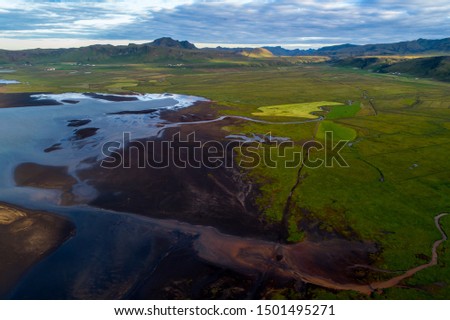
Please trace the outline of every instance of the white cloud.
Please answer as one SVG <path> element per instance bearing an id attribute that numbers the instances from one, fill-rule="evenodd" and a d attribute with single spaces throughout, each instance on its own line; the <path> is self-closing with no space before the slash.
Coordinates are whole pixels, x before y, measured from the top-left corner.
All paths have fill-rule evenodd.
<path id="1" fill-rule="evenodd" d="M 450 29 L 450 2 L 446 0 L 423 1 L 415 0 L 406 1 L 398 0 L 274 0 L 267 1 L 249 0 L 240 1 L 236 0 L 213 1 L 199 0 L 150 1 L 138 0 L 68 1 L 54 2 L 46 1 L 0 0 L 0 19 L 4 23 L 0 28 L 0 36 L 17 40 L 48 39 L 60 38 L 73 39 L 94 39 L 115 40 L 147 38 L 152 39 L 162 36 L 170 36 L 180 39 L 203 43 L 279 44 L 304 46 L 309 45 L 313 46 L 344 42 L 390 42 L 399 40 L 419 38 L 442 38 L 448 36 L 445 31 Z"/>
<path id="2" fill-rule="evenodd" d="M 87 46 L 91 45 L 100 44 L 125 45 L 132 43 L 140 44 L 150 42 L 152 39 L 142 40 L 91 40 L 72 38 L 57 38 L 35 39 L 18 39 L 4 38 L 0 32 L 0 43 L 7 48 L 11 50 L 20 50 L 32 48 L 66 48 Z"/>
<path id="3" fill-rule="evenodd" d="M 92 28 L 99 29 L 107 29 L 111 27 L 116 27 L 124 24 L 128 24 L 134 21 L 136 19 L 130 15 L 110 14 L 106 14 L 103 18 L 93 19 L 89 19 L 77 20 L 73 23 L 74 27 Z"/>

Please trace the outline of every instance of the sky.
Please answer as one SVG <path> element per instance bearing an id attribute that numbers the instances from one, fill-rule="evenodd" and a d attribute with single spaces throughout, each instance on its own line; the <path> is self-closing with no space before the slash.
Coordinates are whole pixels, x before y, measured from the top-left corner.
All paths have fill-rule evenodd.
<path id="1" fill-rule="evenodd" d="M 208 1 L 204 0 L 100 0 L 94 1 L 64 0 L 31 1 L 17 0 L 0 0 L 0 49 L 9 49 L 75 47 L 99 43 L 122 44 L 147 42 L 165 36 L 180 40 L 187 40 L 201 47 L 226 46 L 230 47 L 243 46 L 257 47 L 267 45 L 280 45 L 289 49 L 298 48 L 305 49 L 345 43 L 363 44 L 372 43 L 387 43 L 421 38 L 436 39 L 450 37 L 450 0 L 444 0 L 239 0 Z"/>

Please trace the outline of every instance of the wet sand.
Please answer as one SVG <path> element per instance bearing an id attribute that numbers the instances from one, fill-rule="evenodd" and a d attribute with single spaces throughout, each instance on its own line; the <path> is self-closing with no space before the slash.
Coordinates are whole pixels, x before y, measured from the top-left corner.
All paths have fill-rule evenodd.
<path id="1" fill-rule="evenodd" d="M 0 93 L 0 108 L 13 108 L 18 107 L 39 106 L 43 106 L 62 105 L 58 102 L 53 100 L 38 100 L 31 97 L 31 95 L 36 94 L 41 94 L 41 92 L 35 93 Z"/>
<path id="2" fill-rule="evenodd" d="M 126 94 L 122 96 L 119 96 L 111 94 L 106 94 L 90 93 L 86 93 L 86 96 L 92 97 L 93 98 L 98 99 L 115 102 L 131 101 L 135 101 L 139 100 L 135 97 L 130 95 L 131 96 L 126 96 Z"/>
<path id="3" fill-rule="evenodd" d="M 370 287 L 353 273 L 352 265 L 369 263 L 368 253 L 374 251 L 373 244 L 337 240 L 314 243 L 307 241 L 294 245 L 284 245 L 274 242 L 225 234 L 212 227 L 188 224 L 173 220 L 154 219 L 122 213 L 115 213 L 91 209 L 87 211 L 78 208 L 73 211 L 77 226 L 77 236 L 69 241 L 64 247 L 35 268 L 15 289 L 11 298 L 52 299 L 68 298 L 72 299 L 165 298 L 171 299 L 180 298 L 248 298 L 261 299 L 274 287 L 291 288 L 306 283 L 315 284 L 334 289 L 349 289 L 362 291 Z M 304 298 L 308 298 L 307 292 L 298 292 Z M 39 290 L 49 285 L 53 290 Z"/>
<path id="4" fill-rule="evenodd" d="M 99 129 L 100 128 L 96 128 L 90 127 L 89 128 L 85 128 L 74 130 L 73 140 L 82 140 L 84 139 L 95 135 Z"/>
<path id="5" fill-rule="evenodd" d="M 184 168 L 173 165 L 161 168 L 153 168 L 145 164 L 148 159 L 167 160 L 166 153 L 153 155 L 153 148 L 147 149 L 144 145 L 149 141 L 153 142 L 155 151 L 164 150 L 164 141 L 170 141 L 173 135 L 179 133 L 182 139 L 187 139 L 187 135 L 195 131 L 196 137 L 202 141 L 215 140 L 224 143 L 229 142 L 222 138 L 226 135 L 217 124 L 199 126 L 192 128 L 170 128 L 163 131 L 161 137 L 148 140 L 141 140 L 133 142 L 123 150 L 124 165 L 114 169 L 102 168 L 99 162 L 91 168 L 78 171 L 78 176 L 82 181 L 86 181 L 98 191 L 98 197 L 88 204 L 98 207 L 123 212 L 130 212 L 154 218 L 167 219 L 173 219 L 194 224 L 212 226 L 226 233 L 243 236 L 251 236 L 268 239 L 277 239 L 279 225 L 265 221 L 255 203 L 258 192 L 246 177 L 246 172 L 242 172 L 237 168 L 209 168 L 202 166 L 197 168 L 188 166 Z M 175 152 L 171 158 L 188 160 L 186 148 Z M 189 159 L 194 162 L 193 158 L 200 159 L 201 155 L 194 151 L 195 146 L 193 142 L 190 146 Z M 232 153 L 229 149 L 227 155 L 231 163 Z"/>
<path id="6" fill-rule="evenodd" d="M 145 109 L 147 110 L 131 111 L 124 111 L 112 113 L 109 113 L 109 115 L 131 115 L 148 114 L 156 113 L 157 109 Z"/>
<path id="7" fill-rule="evenodd" d="M 83 213 L 83 219 L 78 221 L 80 232 L 59 255 L 52 256 L 17 287 L 12 298 L 32 298 L 58 299 L 62 298 L 93 299 L 110 299 L 127 298 L 132 299 L 247 298 L 260 299 L 277 285 L 297 290 L 301 298 L 309 298 L 307 291 L 301 292 L 306 283 L 334 290 L 351 290 L 367 295 L 384 288 L 394 286 L 418 271 L 433 265 L 438 257 L 428 264 L 417 267 L 381 282 L 370 281 L 367 277 L 359 275 L 356 267 L 370 263 L 370 254 L 376 251 L 375 244 L 335 239 L 318 242 L 305 241 L 291 245 L 224 234 L 211 227 L 194 225 L 172 220 L 153 219 L 125 214 L 91 210 Z M 52 283 L 53 291 L 37 290 L 48 282 Z M 445 234 L 433 245 L 433 254 L 445 238 Z M 374 270 L 369 272 L 375 274 L 386 272 Z M 79 246 L 89 244 L 84 250 Z M 61 256 L 71 259 L 61 261 Z M 437 222 L 444 215 L 436 216 Z M 217 289 L 223 290 L 219 295 Z"/>
<path id="8" fill-rule="evenodd" d="M 34 163 L 23 163 L 15 168 L 14 177 L 16 184 L 23 187 L 32 187 L 48 189 L 58 189 L 64 191 L 70 190 L 77 181 L 68 172 L 66 167 L 47 166 Z"/>
<path id="9" fill-rule="evenodd" d="M 167 156 L 164 142 L 173 140 L 174 135 L 179 135 L 179 139 L 188 141 L 188 136 L 195 133 L 196 141 L 216 141 L 224 146 L 225 154 L 221 152 L 219 156 L 226 158 L 229 163 L 233 162 L 233 145 L 229 145 L 230 140 L 225 138 L 228 134 L 222 127 L 245 121 L 241 119 L 226 119 L 219 122 L 197 124 L 193 123 L 188 126 L 169 126 L 161 128 L 159 136 L 132 142 L 121 151 L 124 165 L 114 169 L 102 168 L 99 162 L 91 168 L 78 171 L 77 175 L 82 181 L 86 181 L 98 191 L 98 197 L 88 204 L 96 207 L 123 212 L 130 212 L 154 218 L 165 219 L 174 219 L 188 223 L 214 227 L 223 232 L 235 235 L 274 240 L 278 238 L 280 225 L 265 220 L 255 202 L 259 191 L 246 177 L 247 171 L 241 170 L 234 165 L 230 168 L 208 168 L 203 165 L 199 167 L 176 167 L 170 159 L 182 159 L 194 162 L 204 156 L 194 149 L 196 145 L 192 140 L 188 142 L 185 149 L 175 150 L 171 157 Z M 174 111 L 165 111 L 161 117 L 166 121 L 177 121 L 181 119 L 185 122 L 213 119 L 217 117 L 210 102 L 200 102 L 191 107 Z M 169 160 L 170 165 L 162 168 L 152 168 L 146 164 L 146 160 L 154 158 L 159 161 Z M 149 142 L 151 147 L 147 148 Z"/>
<path id="10" fill-rule="evenodd" d="M 215 103 L 210 101 L 200 101 L 195 103 L 191 106 L 187 108 L 180 109 L 175 111 L 171 110 L 163 111 L 161 113 L 161 119 L 170 123 L 199 121 L 212 120 L 218 118 L 217 110 L 218 108 L 215 107 Z M 225 108 L 221 106 L 220 109 L 222 110 Z"/>
<path id="11" fill-rule="evenodd" d="M 92 121 L 89 119 L 83 119 L 81 120 L 69 120 L 67 126 L 70 127 L 78 127 L 83 126 L 90 123 Z"/>
<path id="12" fill-rule="evenodd" d="M 1 259 L 0 268 L 0 298 L 4 296 L 16 283 L 24 273 L 34 265 L 59 247 L 63 243 L 75 234 L 75 227 L 69 220 L 49 213 L 28 210 L 16 207 L 0 202 L 0 255 Z"/>

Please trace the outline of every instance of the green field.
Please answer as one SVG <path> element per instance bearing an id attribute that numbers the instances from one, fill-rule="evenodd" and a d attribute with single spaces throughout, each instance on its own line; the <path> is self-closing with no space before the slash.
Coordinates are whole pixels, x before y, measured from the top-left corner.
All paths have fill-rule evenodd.
<path id="1" fill-rule="evenodd" d="M 322 111 L 321 107 L 330 106 L 341 106 L 342 104 L 338 102 L 319 101 L 315 102 L 300 103 L 279 105 L 259 107 L 258 109 L 262 112 L 255 112 L 252 114 L 256 116 L 275 117 L 287 117 L 308 118 L 313 119 L 318 117 L 312 113 Z"/>
<path id="2" fill-rule="evenodd" d="M 326 119 L 333 120 L 331 119 L 345 118 L 352 117 L 356 115 L 360 110 L 361 109 L 360 105 L 361 104 L 357 102 L 350 105 L 348 105 L 334 106 L 326 115 Z"/>
<path id="3" fill-rule="evenodd" d="M 250 123 L 224 128 L 231 133 L 271 133 L 275 136 L 290 137 L 299 151 L 305 141 L 313 139 L 322 141 L 326 131 L 333 131 L 335 138 L 351 140 L 342 153 L 349 167 L 303 168 L 301 182 L 294 191 L 289 216 L 289 242 L 295 242 L 305 238 L 313 227 L 323 231 L 360 241 L 376 242 L 382 253 L 375 258 L 377 267 L 392 270 L 403 270 L 425 263 L 430 256 L 432 243 L 441 237 L 432 220 L 439 212 L 450 212 L 450 83 L 379 74 L 318 64 L 283 66 L 266 66 L 224 65 L 211 63 L 187 68 L 170 68 L 155 64 L 76 66 L 52 64 L 44 66 L 16 67 L 17 72 L 1 77 L 22 81 L 19 85 L 0 86 L 0 92 L 129 92 L 154 93 L 169 92 L 207 97 L 214 101 L 213 107 L 219 114 L 239 115 L 276 121 L 286 118 L 318 118 L 310 112 L 321 111 L 318 107 L 326 106 L 324 121 L 303 124 L 277 125 Z M 279 159 L 281 165 L 276 168 L 259 167 L 250 172 L 247 177 L 262 187 L 258 205 L 269 223 L 281 222 L 286 200 L 297 179 L 298 168 L 286 169 L 281 164 L 283 159 Z M 450 298 L 449 242 L 439 248 L 440 256 L 438 265 L 420 272 L 405 282 L 403 286 L 385 290 L 374 298 Z M 318 298 L 341 298 L 357 294 L 313 288 L 313 295 Z M 450 216 L 442 219 L 443 228 L 450 234 Z M 49 66 L 55 67 L 56 71 L 44 71 Z"/>
<path id="4" fill-rule="evenodd" d="M 326 132 L 333 132 L 333 138 L 337 140 L 346 140 L 350 141 L 355 139 L 357 136 L 357 131 L 347 126 L 342 125 L 331 121 L 325 120 L 320 123 L 316 134 L 316 138 L 321 140 L 325 139 Z"/>

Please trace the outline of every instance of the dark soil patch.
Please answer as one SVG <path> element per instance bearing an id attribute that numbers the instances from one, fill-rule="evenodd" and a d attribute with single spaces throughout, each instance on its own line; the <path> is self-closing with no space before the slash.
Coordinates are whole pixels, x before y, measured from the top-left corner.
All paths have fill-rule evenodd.
<path id="1" fill-rule="evenodd" d="M 80 120 L 69 120 L 67 126 L 70 127 L 79 127 L 90 123 L 92 121 L 89 119 L 84 119 Z"/>
<path id="2" fill-rule="evenodd" d="M 88 128 L 78 129 L 74 131 L 74 135 L 73 140 L 82 140 L 84 139 L 95 135 L 99 129 L 100 128 L 95 128 L 92 127 Z"/>

